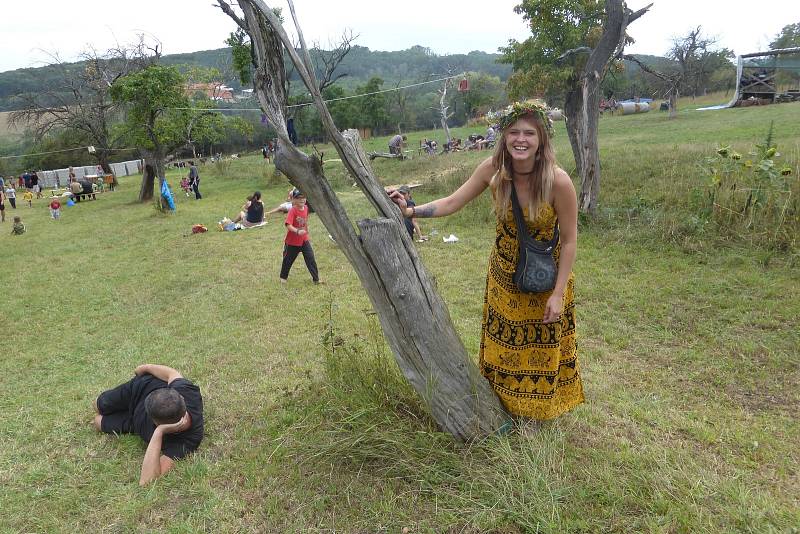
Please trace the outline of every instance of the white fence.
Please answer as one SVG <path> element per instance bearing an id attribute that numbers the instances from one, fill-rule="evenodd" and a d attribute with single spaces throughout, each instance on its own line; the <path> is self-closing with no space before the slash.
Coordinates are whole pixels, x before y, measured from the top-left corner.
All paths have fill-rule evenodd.
<path id="1" fill-rule="evenodd" d="M 42 187 L 65 186 L 69 180 L 69 168 L 55 170 L 39 171 L 36 173 L 39 179 L 39 183 Z M 133 160 L 129 161 L 109 164 L 115 176 L 127 176 L 135 174 L 140 174 L 142 171 L 142 160 Z M 91 166 L 84 166 L 72 167 L 76 178 L 82 178 L 87 175 L 98 175 L 98 166 L 93 165 Z"/>

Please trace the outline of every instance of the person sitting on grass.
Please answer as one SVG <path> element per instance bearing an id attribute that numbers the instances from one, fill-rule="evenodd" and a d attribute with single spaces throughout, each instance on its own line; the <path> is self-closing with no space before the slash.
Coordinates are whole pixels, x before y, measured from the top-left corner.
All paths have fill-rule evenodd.
<path id="1" fill-rule="evenodd" d="M 133 379 L 101 394 L 94 403 L 95 412 L 94 425 L 99 432 L 121 434 L 126 433 L 137 434 L 148 444 L 142 465 L 139 483 L 145 485 L 163 475 L 173 467 L 175 461 L 198 449 L 204 434 L 203 403 L 199 387 L 183 377 L 177 370 L 163 365 L 145 364 L 137 367 Z"/>
<path id="2" fill-rule="evenodd" d="M 261 198 L 261 194 L 259 191 L 255 191 L 252 196 L 248 197 L 246 203 L 242 206 L 242 210 L 232 222 L 235 223 L 240 223 L 245 227 L 252 227 L 264 223 L 264 206 Z"/>
<path id="3" fill-rule="evenodd" d="M 278 212 L 287 213 L 291 209 L 292 205 L 292 193 L 295 188 L 290 188 L 287 195 L 287 201 L 283 202 L 276 207 L 268 211 L 266 215 L 271 215 Z"/>
<path id="4" fill-rule="evenodd" d="M 21 235 L 25 233 L 26 229 L 24 223 L 22 223 L 20 216 L 15 216 L 13 220 L 14 224 L 13 225 L 11 235 Z"/>

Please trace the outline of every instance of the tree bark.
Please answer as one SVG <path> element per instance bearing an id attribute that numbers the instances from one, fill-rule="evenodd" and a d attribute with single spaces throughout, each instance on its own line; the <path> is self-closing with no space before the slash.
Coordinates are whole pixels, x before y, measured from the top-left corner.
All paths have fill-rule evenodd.
<path id="1" fill-rule="evenodd" d="M 143 202 L 150 201 L 154 199 L 156 180 L 158 180 L 159 190 L 159 199 L 160 197 L 160 185 L 165 179 L 164 155 L 159 151 L 155 150 L 151 151 L 147 150 L 141 150 L 144 157 L 144 164 L 142 181 L 138 198 L 138 202 Z M 160 206 L 163 208 L 163 202 L 159 201 Z"/>
<path id="2" fill-rule="evenodd" d="M 448 312 L 402 223 L 399 211 L 376 180 L 356 130 L 339 133 L 322 99 L 303 37 L 291 1 L 288 5 L 300 39 L 299 53 L 271 9 L 262 0 L 238 0 L 245 19 L 238 18 L 222 0 L 219 6 L 249 34 L 253 45 L 255 64 L 254 88 L 267 118 L 280 140 L 275 159 L 275 166 L 307 195 L 323 223 L 355 270 L 378 316 L 388 343 L 402 372 L 426 403 L 439 427 L 459 440 L 473 440 L 498 432 L 510 419 L 500 402 L 467 353 L 456 333 Z M 282 48 L 286 50 L 313 99 L 323 124 L 347 169 L 378 213 L 378 218 L 359 221 L 356 228 L 325 177 L 319 160 L 300 151 L 289 140 L 285 122 L 285 94 L 280 91 L 285 74 L 282 65 L 270 65 L 271 58 L 281 58 Z"/>
<path id="3" fill-rule="evenodd" d="M 678 89 L 677 85 L 671 89 L 669 93 L 668 108 L 669 106 L 669 118 L 672 119 L 677 118 L 677 107 L 678 93 Z"/>
<path id="4" fill-rule="evenodd" d="M 156 171 L 152 161 L 147 158 L 145 158 L 142 181 L 138 197 L 138 201 L 143 203 L 147 201 L 152 200 L 154 191 L 154 184 L 156 173 Z"/>
<path id="5" fill-rule="evenodd" d="M 580 113 L 583 107 L 582 92 L 576 89 L 572 89 L 566 92 L 564 113 L 568 138 L 572 149 L 576 167 L 576 174 L 582 178 L 583 176 L 582 158 L 580 157 L 581 151 L 581 139 L 578 131 L 579 119 Z"/>

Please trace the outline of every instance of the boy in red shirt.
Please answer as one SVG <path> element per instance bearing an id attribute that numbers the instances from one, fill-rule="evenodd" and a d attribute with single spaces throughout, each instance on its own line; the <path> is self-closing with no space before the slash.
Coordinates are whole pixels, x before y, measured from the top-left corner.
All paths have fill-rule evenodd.
<path id="1" fill-rule="evenodd" d="M 61 205 L 58 197 L 53 197 L 49 205 L 52 220 L 53 219 L 58 220 L 60 217 L 60 209 Z"/>
<path id="2" fill-rule="evenodd" d="M 302 252 L 304 260 L 315 284 L 320 281 L 312 247 L 309 238 L 307 225 L 309 209 L 306 203 L 306 198 L 296 187 L 290 194 L 292 205 L 287 214 L 284 225 L 287 229 L 283 254 L 283 260 L 280 275 L 280 282 L 286 284 L 289 272 L 297 256 Z"/>

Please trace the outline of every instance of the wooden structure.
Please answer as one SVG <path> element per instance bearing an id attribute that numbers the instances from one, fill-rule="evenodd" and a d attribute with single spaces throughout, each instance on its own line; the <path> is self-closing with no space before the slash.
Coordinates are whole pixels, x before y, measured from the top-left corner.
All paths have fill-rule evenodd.
<path id="1" fill-rule="evenodd" d="M 773 103 L 778 99 L 778 90 L 776 80 L 777 73 L 782 69 L 800 71 L 800 47 L 794 47 L 740 55 L 737 59 L 737 81 L 736 90 L 733 98 L 727 107 L 734 107 L 746 101 Z M 788 59 L 792 54 L 799 57 L 793 62 Z"/>

